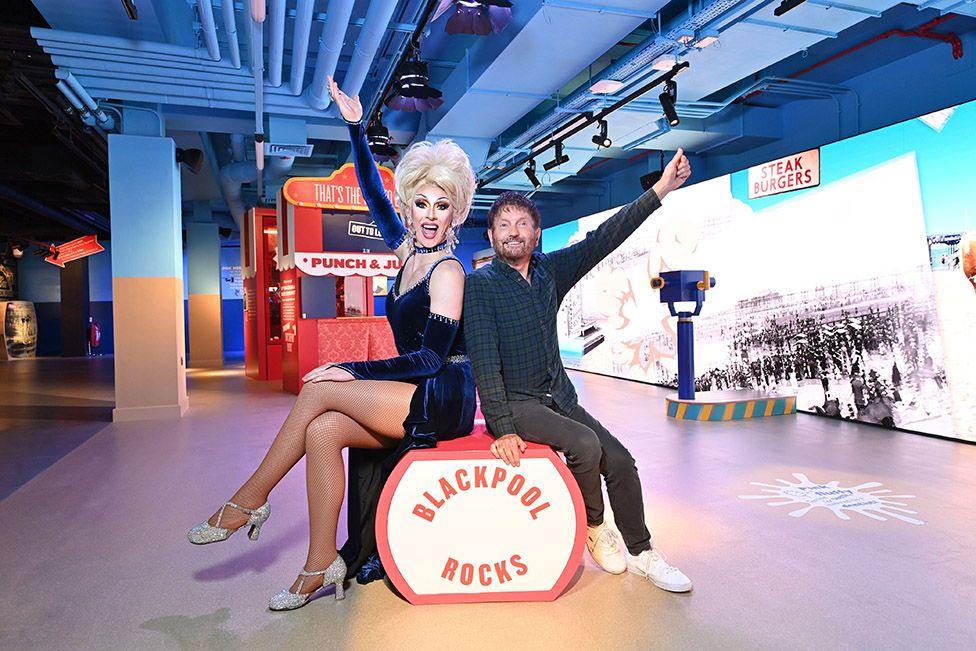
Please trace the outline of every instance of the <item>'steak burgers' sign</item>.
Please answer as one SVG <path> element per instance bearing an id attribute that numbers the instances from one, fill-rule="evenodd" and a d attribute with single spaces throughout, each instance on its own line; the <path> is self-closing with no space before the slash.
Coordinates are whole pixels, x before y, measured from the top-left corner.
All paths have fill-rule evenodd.
<path id="1" fill-rule="evenodd" d="M 749 192 L 749 198 L 753 199 L 820 185 L 820 149 L 814 149 L 749 168 L 748 172 Z"/>

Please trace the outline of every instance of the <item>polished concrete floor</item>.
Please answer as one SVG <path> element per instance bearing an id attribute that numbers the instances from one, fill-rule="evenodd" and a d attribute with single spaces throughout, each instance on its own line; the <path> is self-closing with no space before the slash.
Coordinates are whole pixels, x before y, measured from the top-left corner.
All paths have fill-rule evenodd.
<path id="1" fill-rule="evenodd" d="M 343 603 L 325 595 L 299 611 L 273 614 L 264 608 L 269 595 L 291 582 L 304 559 L 307 532 L 303 465 L 297 466 L 272 495 L 274 514 L 256 544 L 239 535 L 222 544 L 192 548 L 184 531 L 211 513 L 247 475 L 265 449 L 294 399 L 269 385 L 244 379 L 240 369 L 190 372 L 190 410 L 181 421 L 113 424 L 101 420 L 111 404 L 111 364 L 101 360 L 41 360 L 1 365 L 0 475 L 12 478 L 0 503 L 0 649 L 197 649 L 210 648 L 491 649 L 495 648 L 702 649 L 964 649 L 976 640 L 976 447 L 805 415 L 729 423 L 674 422 L 664 417 L 663 389 L 593 375 L 573 374 L 584 404 L 627 444 L 636 457 L 645 489 L 646 512 L 657 545 L 696 582 L 688 595 L 668 594 L 633 575 L 613 576 L 598 571 L 589 559 L 565 594 L 554 602 L 411 607 L 382 583 L 349 587 Z M 834 502 L 853 506 L 837 513 L 778 496 L 803 493 L 797 474 L 826 486 L 825 493 L 876 481 L 882 486 L 860 486 L 868 498 Z M 882 512 L 857 512 L 858 506 L 887 497 L 896 504 Z"/>

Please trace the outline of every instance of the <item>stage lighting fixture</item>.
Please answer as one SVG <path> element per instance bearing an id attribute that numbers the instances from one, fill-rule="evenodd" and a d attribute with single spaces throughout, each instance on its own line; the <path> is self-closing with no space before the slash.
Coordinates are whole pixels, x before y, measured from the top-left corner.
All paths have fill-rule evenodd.
<path id="1" fill-rule="evenodd" d="M 441 91 L 429 85 L 428 63 L 414 56 L 401 66 L 394 88 L 394 93 L 386 102 L 387 106 L 394 109 L 410 112 L 437 110 L 443 103 Z"/>
<path id="2" fill-rule="evenodd" d="M 666 81 L 665 90 L 659 96 L 659 100 L 661 104 L 668 123 L 671 127 L 675 127 L 680 123 L 680 119 L 676 111 L 675 104 L 677 97 L 677 83 L 673 80 Z"/>
<path id="3" fill-rule="evenodd" d="M 121 0 L 121 4 L 122 4 L 127 16 L 131 20 L 138 20 L 138 9 L 134 1 L 135 0 Z"/>
<path id="4" fill-rule="evenodd" d="M 390 135 L 388 129 L 383 125 L 381 120 L 382 116 L 379 113 L 376 120 L 368 126 L 366 133 L 368 145 L 376 160 L 380 162 L 392 160 L 398 157 L 399 153 L 397 149 L 390 143 Z"/>
<path id="5" fill-rule="evenodd" d="M 790 11 L 805 2 L 805 0 L 782 0 L 780 4 L 774 9 L 774 15 L 778 17 Z"/>
<path id="6" fill-rule="evenodd" d="M 599 134 L 592 136 L 592 142 L 600 148 L 608 148 L 612 146 L 612 142 L 608 136 L 608 123 L 604 118 L 598 121 L 599 127 Z"/>
<path id="7" fill-rule="evenodd" d="M 10 253 L 14 259 L 19 259 L 23 257 L 26 245 L 19 243 L 10 243 L 8 244 L 10 251 Z"/>
<path id="8" fill-rule="evenodd" d="M 589 89 L 591 93 L 598 94 L 611 94 L 615 93 L 625 86 L 622 82 L 615 80 L 603 79 L 605 80 L 600 80 L 593 84 Z"/>
<path id="9" fill-rule="evenodd" d="M 695 37 L 695 30 L 685 28 L 680 30 L 677 37 L 677 42 L 683 45 L 688 45 L 694 41 Z"/>
<path id="10" fill-rule="evenodd" d="M 549 171 L 569 161 L 568 155 L 565 155 L 563 151 L 563 142 L 557 142 L 555 146 L 555 159 L 544 164 L 544 170 Z"/>
<path id="11" fill-rule="evenodd" d="M 646 191 L 650 189 L 660 180 L 663 175 L 663 171 L 665 167 L 665 160 L 664 151 L 660 150 L 660 170 L 654 171 L 640 177 L 640 182 L 643 190 Z"/>
<path id="12" fill-rule="evenodd" d="M 454 5 L 454 12 L 444 28 L 448 34 L 466 34 L 487 35 L 493 32 L 497 34 L 504 30 L 512 18 L 512 3 L 508 0 L 453 0 L 449 3 Z"/>
<path id="13" fill-rule="evenodd" d="M 704 49 L 718 42 L 719 40 L 719 33 L 715 30 L 707 30 L 698 33 L 695 41 L 693 45 L 696 49 Z"/>
<path id="14" fill-rule="evenodd" d="M 262 133 L 255 133 L 254 137 L 256 166 L 259 171 L 263 171 L 265 167 L 264 134 Z M 261 179 L 261 175 L 259 174 L 258 182 L 260 187 Z"/>
<path id="15" fill-rule="evenodd" d="M 530 159 L 523 171 L 536 190 L 542 186 L 536 174 L 536 164 L 534 159 Z"/>
<path id="16" fill-rule="evenodd" d="M 647 174 L 640 177 L 641 188 L 646 191 L 652 188 L 654 184 L 658 182 L 662 176 L 663 171 L 659 170 Z"/>
<path id="17" fill-rule="evenodd" d="M 176 162 L 185 164 L 191 173 L 196 174 L 201 170 L 204 160 L 204 153 L 199 149 L 184 149 L 176 148 Z"/>

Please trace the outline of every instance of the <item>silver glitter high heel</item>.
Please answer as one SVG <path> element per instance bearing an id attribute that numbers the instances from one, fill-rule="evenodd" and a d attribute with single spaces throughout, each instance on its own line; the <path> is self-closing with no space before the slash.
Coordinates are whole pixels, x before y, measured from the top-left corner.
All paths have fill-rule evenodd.
<path id="1" fill-rule="evenodd" d="M 346 565 L 341 556 L 337 556 L 329 567 L 322 571 L 309 572 L 303 569 L 300 573 L 298 593 L 293 593 L 288 589 L 284 589 L 269 599 L 269 610 L 276 611 L 294 610 L 306 605 L 317 590 L 304 594 L 300 594 L 306 578 L 319 575 L 323 575 L 323 584 L 319 589 L 335 584 L 335 600 L 344 599 L 344 582 L 347 570 Z"/>
<path id="2" fill-rule="evenodd" d="M 269 517 L 271 512 L 268 501 L 257 509 L 249 509 L 228 501 L 223 504 L 218 514 L 216 525 L 210 525 L 208 520 L 197 525 L 187 533 L 187 538 L 191 543 L 201 545 L 225 540 L 237 530 L 219 527 L 226 508 L 231 507 L 249 515 L 248 521 L 241 527 L 249 525 L 248 538 L 253 541 L 258 540 L 261 527 Z"/>

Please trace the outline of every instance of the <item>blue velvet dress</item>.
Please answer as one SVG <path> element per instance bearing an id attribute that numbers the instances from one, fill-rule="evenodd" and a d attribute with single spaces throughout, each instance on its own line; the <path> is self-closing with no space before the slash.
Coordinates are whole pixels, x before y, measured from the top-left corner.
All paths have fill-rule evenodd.
<path id="1" fill-rule="evenodd" d="M 472 430 L 476 405 L 474 380 L 466 352 L 461 322 L 431 312 L 429 286 L 432 271 L 440 264 L 461 264 L 450 255 L 433 264 L 424 277 L 408 288 L 401 285 L 403 265 L 386 300 L 386 311 L 399 355 L 391 359 L 338 364 L 359 379 L 390 380 L 416 384 L 404 426 L 405 437 L 394 451 L 350 450 L 348 516 L 349 540 L 340 552 L 345 560 L 351 577 L 372 555 L 373 559 L 359 575 L 360 583 L 382 577 L 375 559 L 375 511 L 383 481 L 397 461 L 410 449 L 433 447 L 437 442 L 469 434 Z M 368 146 L 363 126 L 358 124 L 349 126 L 357 177 L 372 216 L 387 245 L 394 250 L 409 236 L 386 194 Z"/>

